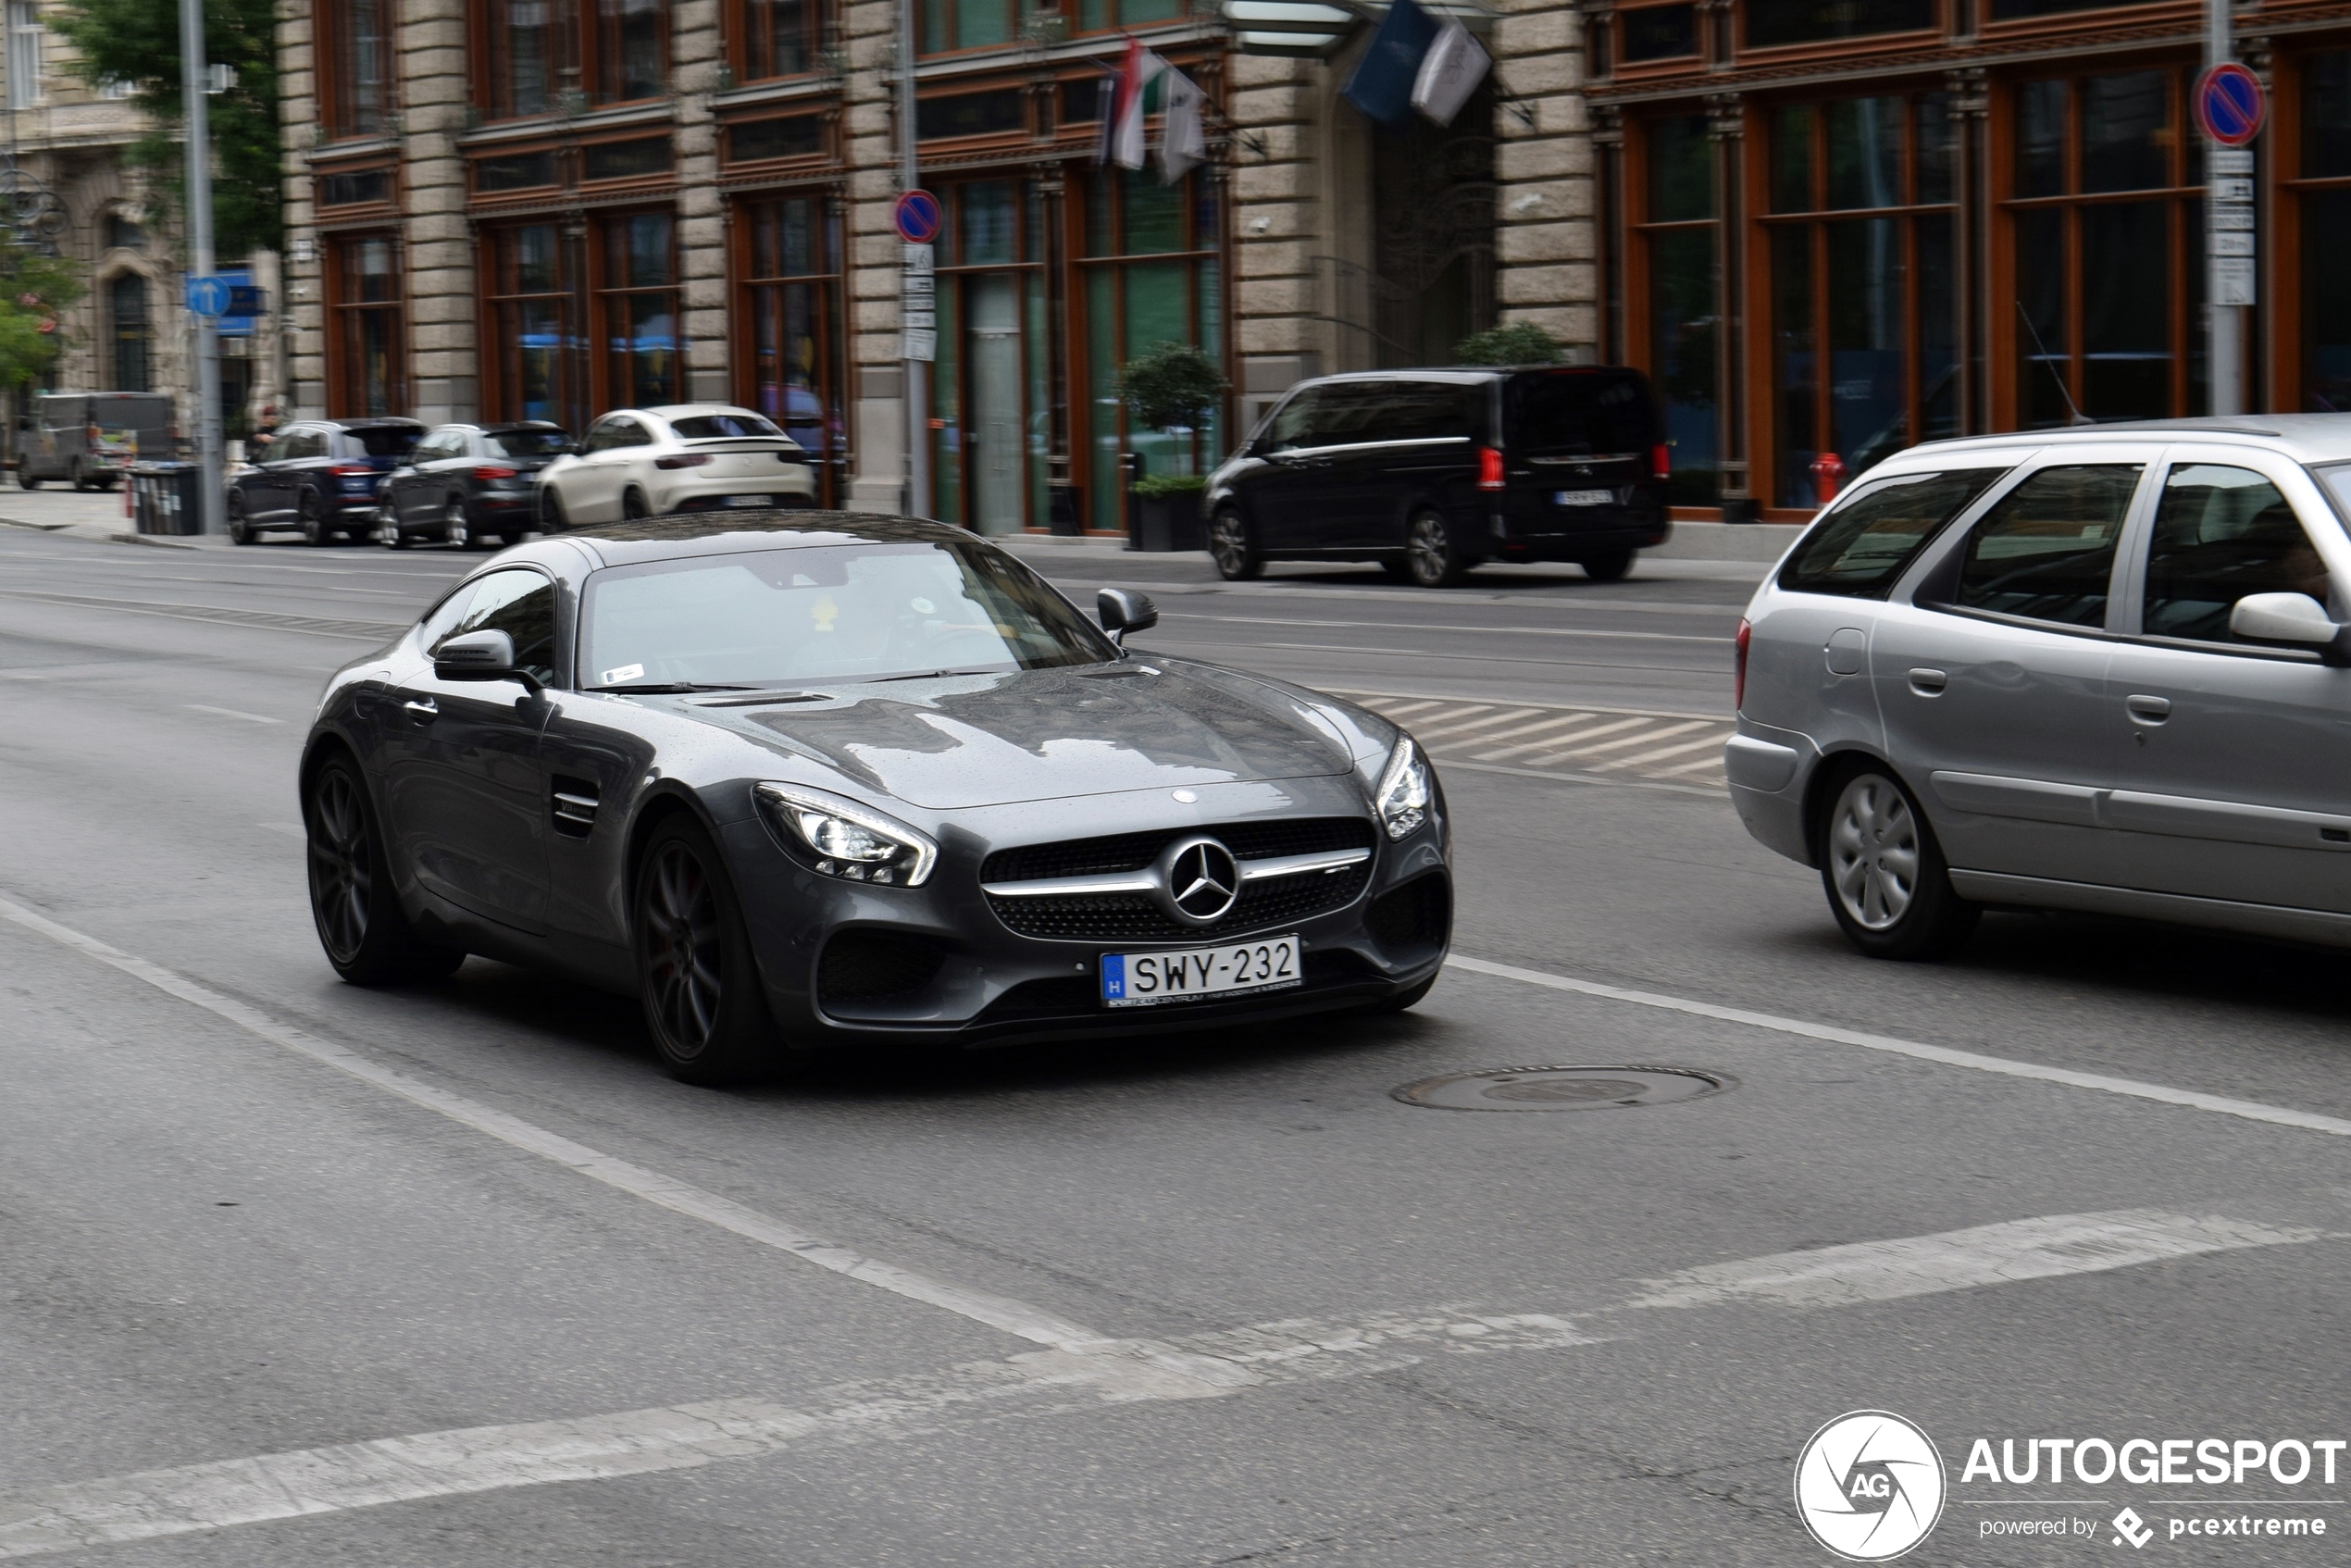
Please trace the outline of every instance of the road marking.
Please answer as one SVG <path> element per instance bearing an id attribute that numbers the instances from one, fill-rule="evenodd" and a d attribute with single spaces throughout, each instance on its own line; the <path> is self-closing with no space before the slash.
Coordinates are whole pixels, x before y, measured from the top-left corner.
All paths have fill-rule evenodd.
<path id="1" fill-rule="evenodd" d="M 1709 768 L 1722 768 L 1723 759 L 1718 754 L 1709 756 L 1697 761 L 1661 769 L 1656 770 L 1658 777 L 1668 778 L 1682 774 L 1699 772 Z"/>
<path id="2" fill-rule="evenodd" d="M 1580 739 L 1553 749 L 1553 754 L 1564 756 L 1587 756 L 1632 746 L 1638 746 L 1705 727 L 1705 721 L 1686 721 L 1680 724 L 1665 726 L 1642 734 L 1623 737 L 1594 745 L 1586 744 Z"/>
<path id="3" fill-rule="evenodd" d="M 1136 1359 L 1170 1375 L 1214 1383 L 1218 1370 L 1141 1342 L 1116 1340 L 1021 1301 L 952 1285 L 816 1238 L 758 1211 L 659 1173 L 616 1158 L 487 1106 L 379 1065 L 358 1053 L 281 1024 L 260 1010 L 56 922 L 14 902 L 0 897 L 0 915 L 280 1046 L 624 1192 L 876 1288 L 937 1307 L 1040 1345 L 1069 1353 Z"/>
<path id="4" fill-rule="evenodd" d="M 262 725 L 280 725 L 285 721 L 279 719 L 227 708 L 200 703 L 187 703 L 182 705 L 191 710 L 240 719 Z"/>
<path id="5" fill-rule="evenodd" d="M 2351 1120 L 2115 1076 L 1996 1057 L 1886 1036 L 1610 985 L 1454 954 L 1448 957 L 1446 966 L 1544 988 L 1737 1024 L 1771 1031 L 1894 1053 L 1947 1065 L 2074 1087 L 2336 1136 L 2351 1136 Z"/>
<path id="6" fill-rule="evenodd" d="M 1568 735 L 1553 734 L 1539 740 L 1476 754 L 1479 761 L 1498 761 L 1511 757 L 1554 750 L 1565 740 L 1585 740 L 1656 722 L 1646 717 L 1634 717 L 1601 723 L 1586 719 L 1594 727 L 1574 728 Z"/>
<path id="7" fill-rule="evenodd" d="M 1694 1308 L 1744 1300 L 1799 1307 L 1838 1306 L 2113 1269 L 2234 1249 L 2309 1242 L 2322 1238 L 2320 1230 L 2274 1226 L 2215 1216 L 2186 1216 L 2136 1210 L 2027 1219 L 1903 1239 L 1835 1246 L 1685 1270 L 1646 1284 L 1648 1291 L 1627 1305 L 1637 1308 Z"/>
<path id="8" fill-rule="evenodd" d="M 1490 745 L 1504 740 L 1512 740 L 1531 734 L 1596 722 L 1600 716 L 1585 713 L 1574 713 L 1545 718 L 1540 721 L 1500 732 L 1480 735 L 1478 744 Z M 1392 717 L 1395 710 L 1386 710 Z"/>
<path id="9" fill-rule="evenodd" d="M 57 1485 L 0 1497 L 0 1560 L 441 1497 L 688 1469 L 805 1446 L 835 1447 L 952 1434 L 995 1424 L 1398 1370 L 1437 1356 L 1575 1349 L 1605 1343 L 1573 1315 L 1499 1313 L 1458 1306 L 1341 1321 L 1298 1318 L 1174 1339 L 1167 1354 L 1225 1371 L 1213 1387 L 1145 1364 L 1045 1350 L 904 1377 L 837 1386 L 794 1406 L 745 1397 L 554 1421 L 431 1432 Z M 2317 1241 L 2325 1233 L 2220 1217 L 2128 1211 L 2027 1219 L 1934 1235 L 1709 1264 L 1638 1283 L 1629 1300 L 1580 1315 L 1636 1333 L 1641 1311 L 1770 1304 L 1814 1310 L 2096 1272 L 2236 1249 Z"/>
<path id="10" fill-rule="evenodd" d="M 1627 767 L 1646 767 L 1649 765 L 1701 749 L 1718 747 L 1723 743 L 1720 736 L 1709 736 L 1698 740 L 1625 757 L 1613 759 L 1599 765 L 1601 770 Z M 1708 758 L 1706 764 L 1710 765 L 1713 759 Z"/>

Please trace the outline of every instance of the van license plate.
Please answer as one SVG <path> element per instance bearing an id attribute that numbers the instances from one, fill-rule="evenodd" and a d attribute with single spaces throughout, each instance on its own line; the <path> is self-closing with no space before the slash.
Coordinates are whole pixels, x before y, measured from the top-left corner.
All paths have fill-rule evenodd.
<path id="1" fill-rule="evenodd" d="M 1126 1008 L 1290 989 L 1300 985 L 1298 936 L 1291 935 L 1226 946 L 1178 952 L 1102 955 L 1099 963 L 1102 1004 L 1111 1008 Z"/>
<path id="2" fill-rule="evenodd" d="M 1609 490 L 1574 490 L 1554 492 L 1554 504 L 1564 506 L 1586 506 L 1610 504 L 1614 499 L 1613 492 Z"/>

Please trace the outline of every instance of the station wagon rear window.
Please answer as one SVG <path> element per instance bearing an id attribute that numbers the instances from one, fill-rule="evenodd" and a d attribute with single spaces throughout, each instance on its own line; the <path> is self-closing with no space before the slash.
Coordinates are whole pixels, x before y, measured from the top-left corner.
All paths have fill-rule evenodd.
<path id="1" fill-rule="evenodd" d="M 2009 469 L 1987 467 L 1892 477 L 1869 482 L 1819 522 L 1804 539 L 1780 572 L 1779 587 L 1791 591 L 1883 598 L 1904 570 L 1938 530 Z"/>

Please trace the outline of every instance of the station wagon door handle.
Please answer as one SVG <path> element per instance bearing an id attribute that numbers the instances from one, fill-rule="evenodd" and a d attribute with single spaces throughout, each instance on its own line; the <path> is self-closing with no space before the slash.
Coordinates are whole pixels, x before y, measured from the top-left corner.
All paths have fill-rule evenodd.
<path id="1" fill-rule="evenodd" d="M 2158 725 L 2169 719 L 2171 704 L 2168 699 L 2154 695 L 2133 694 L 2125 698 L 2126 710 L 2133 721 L 2149 725 Z"/>
<path id="2" fill-rule="evenodd" d="M 1947 684 L 1947 674 L 1943 670 L 1922 667 L 1908 670 L 1908 678 L 1910 689 L 1919 695 L 1928 697 L 1941 695 Z"/>

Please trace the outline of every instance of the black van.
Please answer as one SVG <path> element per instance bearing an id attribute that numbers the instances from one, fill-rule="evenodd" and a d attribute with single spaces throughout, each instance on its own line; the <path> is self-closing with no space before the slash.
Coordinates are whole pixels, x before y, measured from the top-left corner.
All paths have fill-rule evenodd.
<path id="1" fill-rule="evenodd" d="M 1623 577 L 1636 551 L 1667 538 L 1669 460 L 1655 400 L 1639 372 L 1623 367 L 1544 367 L 1506 369 L 1417 370 L 1336 376 L 1302 382 L 1261 423 L 1251 439 L 1211 476 L 1203 500 L 1212 557 L 1226 579 L 1255 578 L 1268 560 L 1376 560 L 1390 576 L 1431 587 L 1448 585 L 1486 560 L 1576 562 L 1599 581 Z"/>

